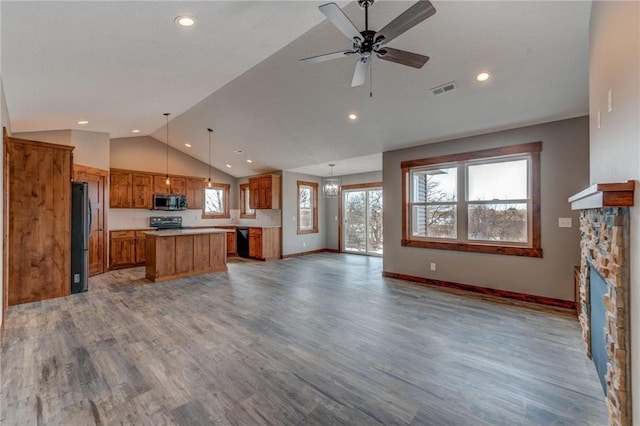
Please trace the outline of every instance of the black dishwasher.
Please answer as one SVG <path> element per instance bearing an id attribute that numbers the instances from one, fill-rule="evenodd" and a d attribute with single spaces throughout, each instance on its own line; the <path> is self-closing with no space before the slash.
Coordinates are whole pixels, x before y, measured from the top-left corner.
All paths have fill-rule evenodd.
<path id="1" fill-rule="evenodd" d="M 239 257 L 249 258 L 249 227 L 236 227 L 237 241 L 237 252 Z"/>

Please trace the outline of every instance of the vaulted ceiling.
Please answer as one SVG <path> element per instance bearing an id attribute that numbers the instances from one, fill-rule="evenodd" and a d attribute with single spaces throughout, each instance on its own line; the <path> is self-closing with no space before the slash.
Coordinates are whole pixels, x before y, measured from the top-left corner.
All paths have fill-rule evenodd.
<path id="1" fill-rule="evenodd" d="M 76 128 L 110 133 L 112 138 L 149 134 L 166 143 L 163 112 L 171 112 L 169 144 L 208 163 L 208 127 L 214 128 L 212 165 L 238 177 L 273 169 L 292 170 L 319 175 L 329 174 L 328 163 L 336 163 L 336 175 L 381 169 L 381 152 L 461 136 L 584 115 L 588 113 L 588 31 L 591 3 L 586 1 L 513 1 L 432 1 L 438 12 L 388 45 L 430 56 L 430 60 L 421 71 L 374 59 L 371 86 L 349 87 L 356 59 L 352 57 L 316 64 L 300 64 L 297 59 L 350 48 L 349 41 L 317 10 L 317 1 L 92 2 L 4 2 L 1 6 L 1 71 L 13 132 Z M 370 28 L 379 29 L 414 2 L 377 0 L 370 10 Z M 364 13 L 354 2 L 340 4 L 358 28 L 364 27 Z M 173 20 L 180 15 L 194 16 L 197 24 L 189 28 L 178 27 Z M 457 90 L 436 96 L 429 89 L 453 81 Z M 492 78 L 483 84 L 476 81 L 476 74 L 489 69 Z M 346 118 L 351 112 L 359 116 L 355 121 Z M 77 125 L 78 120 L 89 120 L 89 125 Z"/>

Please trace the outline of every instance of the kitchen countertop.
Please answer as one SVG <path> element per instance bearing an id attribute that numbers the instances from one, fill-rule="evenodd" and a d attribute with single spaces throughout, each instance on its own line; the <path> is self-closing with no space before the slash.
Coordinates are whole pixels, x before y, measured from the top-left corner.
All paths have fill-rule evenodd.
<path id="1" fill-rule="evenodd" d="M 228 230 L 212 228 L 200 229 L 181 229 L 169 229 L 154 231 L 146 231 L 144 235 L 165 237 L 168 236 L 193 235 L 201 234 L 224 233 L 230 232 Z"/>

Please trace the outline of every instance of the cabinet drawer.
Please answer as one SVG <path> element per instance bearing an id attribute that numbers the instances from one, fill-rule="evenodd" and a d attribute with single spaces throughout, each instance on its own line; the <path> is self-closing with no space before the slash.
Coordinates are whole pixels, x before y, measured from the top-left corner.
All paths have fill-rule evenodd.
<path id="1" fill-rule="evenodd" d="M 147 231 L 135 231 L 135 238 L 140 239 L 140 238 L 144 238 L 146 237 L 145 232 L 149 232 Z"/>
<path id="2" fill-rule="evenodd" d="M 262 229 L 260 228 L 249 228 L 249 236 L 261 236 L 262 232 Z"/>
<path id="3" fill-rule="evenodd" d="M 111 231 L 110 235 L 112 239 L 124 239 L 135 238 L 136 234 L 136 231 Z"/>

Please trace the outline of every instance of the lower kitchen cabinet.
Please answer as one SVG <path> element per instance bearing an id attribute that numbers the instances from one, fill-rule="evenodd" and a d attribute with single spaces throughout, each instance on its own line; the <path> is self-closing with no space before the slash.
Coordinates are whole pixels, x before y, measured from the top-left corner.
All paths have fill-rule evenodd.
<path id="1" fill-rule="evenodd" d="M 249 229 L 249 257 L 261 260 L 270 260 L 280 258 L 281 249 L 280 248 L 280 228 L 261 228 L 253 227 Z"/>
<path id="2" fill-rule="evenodd" d="M 145 231 L 127 230 L 110 231 L 110 260 L 109 265 L 110 269 L 116 269 L 130 267 L 145 264 L 146 260 L 145 243 Z"/>

